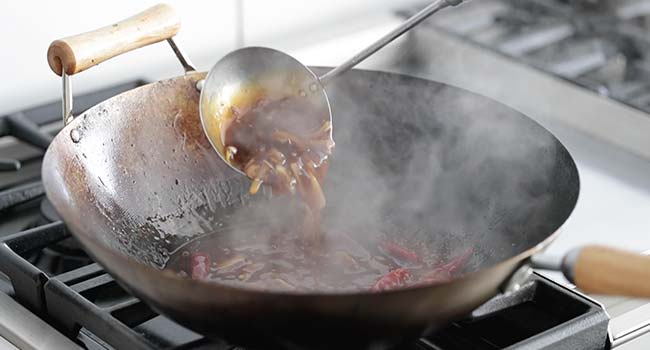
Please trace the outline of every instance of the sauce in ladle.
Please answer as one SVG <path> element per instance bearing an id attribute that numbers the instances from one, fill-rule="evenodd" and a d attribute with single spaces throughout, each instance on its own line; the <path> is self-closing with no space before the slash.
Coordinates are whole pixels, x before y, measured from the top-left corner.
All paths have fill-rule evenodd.
<path id="1" fill-rule="evenodd" d="M 328 159 L 334 145 L 331 135 L 331 124 L 328 120 L 314 126 L 314 121 L 323 121 L 323 117 L 308 117 L 312 111 L 308 100 L 298 97 L 289 97 L 272 101 L 263 98 L 258 99 L 252 106 L 232 109 L 233 119 L 225 132 L 226 159 L 253 180 L 250 190 L 254 195 L 262 184 L 266 183 L 272 186 L 274 192 L 280 194 L 297 192 L 313 210 L 319 210 L 326 206 L 320 183 L 325 175 Z"/>
<path id="2" fill-rule="evenodd" d="M 329 157 L 334 146 L 331 134 L 331 123 L 328 115 L 314 115 L 314 109 L 308 97 L 301 95 L 272 99 L 254 89 L 249 89 L 246 98 L 238 97 L 234 100 L 249 102 L 235 105 L 226 110 L 227 115 L 221 117 L 228 122 L 221 125 L 219 132 L 223 137 L 226 161 L 246 174 L 252 181 L 249 191 L 254 195 L 264 183 L 272 188 L 274 195 L 291 194 L 297 193 L 303 201 L 305 212 L 302 228 L 302 238 L 316 245 L 321 238 L 320 232 L 320 212 L 326 203 L 321 184 L 327 170 Z"/>

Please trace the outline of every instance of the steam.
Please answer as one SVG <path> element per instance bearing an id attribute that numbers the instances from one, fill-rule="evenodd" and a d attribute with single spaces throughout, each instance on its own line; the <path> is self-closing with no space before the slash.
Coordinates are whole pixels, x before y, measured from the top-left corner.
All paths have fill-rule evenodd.
<path id="1" fill-rule="evenodd" d="M 337 143 L 326 187 L 328 202 L 327 215 L 331 225 L 349 228 L 356 238 L 360 235 L 377 235 L 376 231 L 358 227 L 374 227 L 388 235 L 399 235 L 413 243 L 423 241 L 435 248 L 440 256 L 446 257 L 470 245 L 479 246 L 485 261 L 496 262 L 528 247 L 536 235 L 539 240 L 552 232 L 553 219 L 546 217 L 557 193 L 553 193 L 556 170 L 556 141 L 535 124 L 500 104 L 469 93 L 437 84 L 380 74 L 361 73 L 350 77 L 331 88 L 329 93 L 333 106 L 335 139 Z"/>
<path id="2" fill-rule="evenodd" d="M 471 246 L 475 247 L 480 256 L 472 260 L 473 267 L 500 261 L 528 248 L 534 240 L 540 241 L 553 231 L 555 222 L 547 216 L 557 196 L 554 185 L 557 163 L 555 139 L 536 125 L 506 107 L 482 97 L 440 84 L 376 73 L 357 72 L 348 74 L 327 88 L 332 107 L 334 135 L 336 144 L 324 188 L 328 203 L 323 215 L 323 228 L 344 232 L 358 241 L 374 241 L 379 236 L 391 236 L 410 245 L 426 245 L 432 253 L 443 259 Z M 234 214 L 234 222 L 265 222 L 273 226 L 299 221 L 302 212 L 287 204 L 274 204 L 275 199 L 263 198 L 256 204 Z M 237 225 L 228 225 L 234 228 L 229 234 L 240 235 L 246 233 L 236 229 Z"/>
<path id="3" fill-rule="evenodd" d="M 387 236 L 408 247 L 426 247 L 427 255 L 442 261 L 472 246 L 478 252 L 468 266 L 476 269 L 512 256 L 543 240 L 563 222 L 573 198 L 565 195 L 568 159 L 553 137 L 531 121 L 499 103 L 442 84 L 385 73 L 351 71 L 326 87 L 332 107 L 335 146 L 323 187 L 327 201 L 323 214 L 322 228 L 344 234 L 363 244 Z M 247 193 L 251 181 L 229 169 L 217 155 L 203 136 L 197 114 L 190 110 L 179 119 L 174 112 L 165 114 L 166 122 L 146 126 L 148 135 L 159 135 L 155 138 L 141 137 L 145 123 L 125 127 L 123 139 L 105 140 L 95 135 L 85 135 L 83 142 L 96 141 L 99 155 L 106 154 L 99 145 L 119 146 L 146 150 L 139 159 L 143 171 L 129 173 L 133 181 L 123 181 L 123 174 L 89 174 L 89 180 L 101 175 L 105 181 L 113 180 L 121 192 L 142 194 L 138 196 L 102 196 L 101 215 L 116 234 L 108 243 L 146 263 L 160 267 L 187 242 L 217 235 L 224 246 L 260 232 L 260 225 L 279 230 L 300 224 L 305 213 L 296 199 L 285 196 L 273 197 L 267 187 L 253 197 Z M 124 167 L 131 165 L 130 152 L 118 148 L 110 153 L 126 157 L 113 162 Z M 99 181 L 95 185 L 100 192 L 104 188 Z M 103 123 L 107 118 L 88 119 Z"/>

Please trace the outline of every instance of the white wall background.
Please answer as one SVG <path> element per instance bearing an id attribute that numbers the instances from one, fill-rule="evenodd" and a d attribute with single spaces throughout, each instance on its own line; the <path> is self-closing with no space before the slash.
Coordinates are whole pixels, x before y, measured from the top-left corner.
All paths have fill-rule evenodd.
<path id="1" fill-rule="evenodd" d="M 60 79 L 50 71 L 46 61 L 46 53 L 49 43 L 56 39 L 110 24 L 160 2 L 156 0 L 132 1 L 125 0 L 97 1 L 80 0 L 48 1 L 0 1 L 0 36 L 2 40 L 0 55 L 0 115 L 58 98 L 60 94 Z M 316 52 L 301 55 L 297 50 L 311 44 L 379 25 L 387 26 L 386 17 L 392 8 L 401 8 L 418 0 L 391 1 L 387 0 L 273 0 L 243 0 L 246 45 L 266 45 L 290 51 L 309 64 L 333 64 L 334 57 L 344 57 L 354 52 L 355 48 L 330 45 L 329 55 Z M 196 1 L 167 0 L 178 12 L 182 22 L 182 28 L 177 38 L 197 66 L 205 71 L 225 53 L 235 48 L 236 0 Z M 117 57 L 73 77 L 73 92 L 78 93 L 138 77 L 155 79 L 177 75 L 182 72 L 167 44 L 161 43 Z M 367 41 L 375 37 L 374 31 Z"/>

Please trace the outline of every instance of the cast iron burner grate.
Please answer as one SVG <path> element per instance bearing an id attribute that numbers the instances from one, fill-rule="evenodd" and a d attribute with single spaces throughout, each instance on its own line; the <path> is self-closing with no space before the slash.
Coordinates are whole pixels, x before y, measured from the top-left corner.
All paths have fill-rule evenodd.
<path id="1" fill-rule="evenodd" d="M 116 348 L 121 349 L 211 349 L 224 350 L 237 348 L 224 341 L 204 338 L 158 314 L 122 288 L 95 262 L 60 274 L 50 275 L 32 265 L 23 257 L 69 237 L 64 224 L 56 222 L 5 237 L 0 248 L 0 270 L 10 277 L 16 299 L 52 324 L 63 333 L 90 349 Z M 606 349 L 608 316 L 598 305 L 538 275 L 534 275 L 528 284 L 515 293 L 495 297 L 464 320 L 452 324 L 444 330 L 400 348 L 401 350 L 432 349 L 450 350 L 463 349 L 491 350 L 504 349 Z"/>

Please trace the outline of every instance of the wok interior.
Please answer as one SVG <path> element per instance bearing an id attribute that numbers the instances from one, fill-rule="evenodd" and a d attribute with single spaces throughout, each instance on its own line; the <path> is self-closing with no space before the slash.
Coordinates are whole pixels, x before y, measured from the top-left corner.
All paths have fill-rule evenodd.
<path id="1" fill-rule="evenodd" d="M 401 241 L 424 244 L 443 259 L 471 245 L 479 251 L 470 264 L 470 269 L 478 269 L 509 258 L 541 242 L 557 229 L 569 215 L 577 199 L 577 173 L 569 154 L 551 134 L 519 113 L 487 99 L 443 84 L 392 74 L 355 70 L 338 79 L 327 91 L 332 105 L 335 148 L 324 187 L 327 203 L 324 218 L 325 226 L 339 228 L 354 237 L 364 238 L 380 233 L 399 236 Z M 254 225 L 267 219 L 286 220 L 286 207 L 275 203 L 267 189 L 251 197 L 247 192 L 250 181 L 228 168 L 212 149 L 202 132 L 198 112 L 198 92 L 193 88 L 199 74 L 161 82 L 128 92 L 91 109 L 60 134 L 48 153 L 53 169 L 46 169 L 45 181 L 48 195 L 75 234 L 99 241 L 148 265 L 162 268 L 171 253 L 190 240 L 209 233 L 236 235 L 250 231 L 237 227 Z M 75 143 L 68 135 L 75 128 L 82 137 Z"/>

